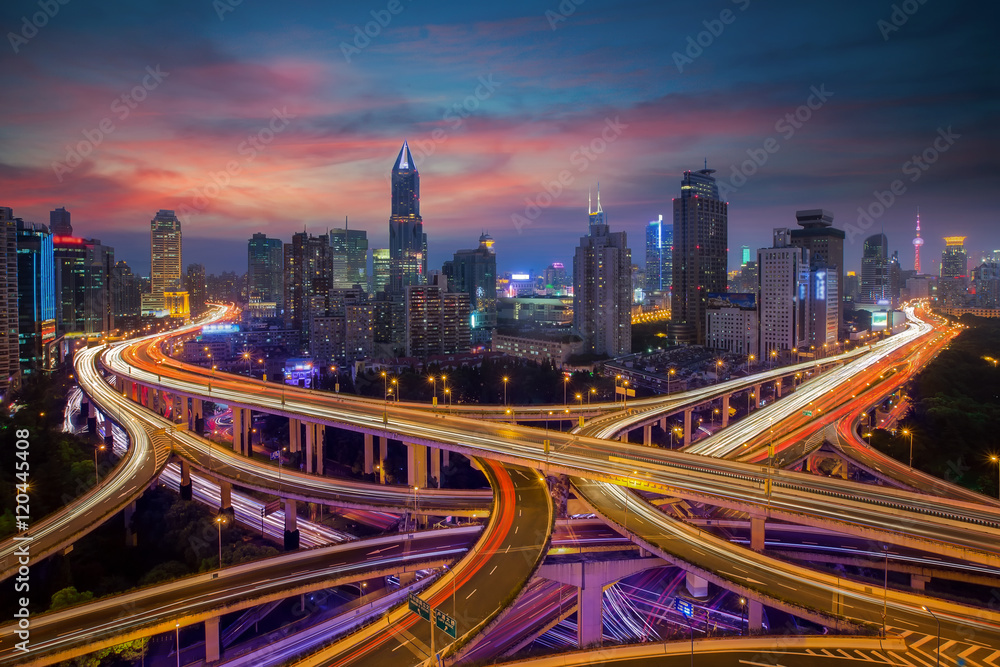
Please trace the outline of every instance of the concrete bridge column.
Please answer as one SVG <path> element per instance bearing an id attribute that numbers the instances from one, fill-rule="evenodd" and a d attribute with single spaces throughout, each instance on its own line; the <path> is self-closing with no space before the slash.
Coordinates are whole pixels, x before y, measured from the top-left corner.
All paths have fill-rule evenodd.
<path id="1" fill-rule="evenodd" d="M 232 448 L 234 452 L 243 453 L 242 446 L 242 412 L 241 408 L 231 407 L 232 421 Z"/>
<path id="2" fill-rule="evenodd" d="M 911 588 L 920 591 L 924 591 L 926 584 L 930 581 L 931 577 L 922 575 L 912 574 L 911 577 Z"/>
<path id="3" fill-rule="evenodd" d="M 441 449 L 442 463 L 442 467 L 447 468 L 450 463 L 450 451 L 445 449 Z"/>
<path id="4" fill-rule="evenodd" d="M 763 604 L 757 600 L 750 599 L 748 602 L 748 631 L 750 634 L 759 633 L 763 630 Z"/>
<path id="5" fill-rule="evenodd" d="M 199 435 L 203 434 L 204 430 L 204 408 L 202 399 L 198 398 L 193 398 L 192 401 L 193 423 L 195 432 Z"/>
<path id="6" fill-rule="evenodd" d="M 753 386 L 754 404 L 754 408 L 759 409 L 761 405 L 761 391 L 762 385 L 758 384 Z"/>
<path id="7" fill-rule="evenodd" d="M 430 464 L 430 477 L 435 479 L 438 488 L 441 488 L 441 449 L 432 447 L 429 448 Z"/>
<path id="8" fill-rule="evenodd" d="M 233 515 L 233 511 L 231 499 L 232 491 L 232 486 L 230 482 L 219 479 L 220 493 L 220 513 L 225 513 L 231 516 Z"/>
<path id="9" fill-rule="evenodd" d="M 324 445 L 326 429 L 325 425 L 316 423 L 311 425 L 314 432 L 313 439 L 314 443 L 315 461 L 314 470 L 315 474 L 324 475 Z"/>
<path id="10" fill-rule="evenodd" d="M 81 412 L 84 412 L 87 416 L 88 433 L 92 435 L 97 434 L 97 413 L 96 408 L 92 401 L 85 401 L 81 403 Z"/>
<path id="11" fill-rule="evenodd" d="M 183 430 L 191 430 L 191 414 L 188 397 L 184 396 L 180 396 L 180 407 L 181 421 L 179 425 Z"/>
<path id="12" fill-rule="evenodd" d="M 624 430 L 619 437 L 619 440 L 624 443 L 627 443 L 629 440 L 629 430 Z"/>
<path id="13" fill-rule="evenodd" d="M 179 489 L 181 500 L 191 500 L 193 496 L 193 491 L 190 466 L 186 461 L 180 460 L 181 480 Z"/>
<path id="14" fill-rule="evenodd" d="M 374 471 L 374 435 L 366 433 L 364 436 L 364 474 L 372 474 Z"/>
<path id="15" fill-rule="evenodd" d="M 384 436 L 379 436 L 379 481 L 382 485 L 386 483 L 386 462 L 388 453 L 387 448 L 388 439 Z"/>
<path id="16" fill-rule="evenodd" d="M 601 643 L 603 639 L 603 585 L 596 583 L 595 584 L 578 587 L 578 644 L 580 648 Z"/>
<path id="17" fill-rule="evenodd" d="M 643 426 L 643 446 L 652 446 L 652 424 L 647 424 Z"/>
<path id="18" fill-rule="evenodd" d="M 783 378 L 778 378 L 775 383 L 775 391 L 776 399 L 782 398 Z"/>
<path id="19" fill-rule="evenodd" d="M 315 429 L 313 428 L 313 424 L 306 422 L 305 427 L 305 473 L 313 473 L 313 462 L 315 442 Z"/>
<path id="20" fill-rule="evenodd" d="M 722 415 L 722 428 L 726 428 L 729 424 L 730 412 L 730 406 L 731 394 L 727 394 L 722 397 L 722 405 L 721 409 Z"/>
<path id="21" fill-rule="evenodd" d="M 295 499 L 285 499 L 283 508 L 284 516 L 284 550 L 287 551 L 295 550 L 299 547 L 300 535 L 297 525 L 297 508 Z"/>
<path id="22" fill-rule="evenodd" d="M 137 546 L 137 536 L 132 530 L 132 521 L 136 508 L 136 504 L 134 500 L 126 506 L 124 510 L 125 538 L 126 547 L 133 547 Z"/>
<path id="23" fill-rule="evenodd" d="M 689 593 L 696 598 L 706 598 L 708 595 L 708 582 L 703 578 L 690 572 L 686 572 L 686 586 Z"/>
<path id="24" fill-rule="evenodd" d="M 667 416 L 665 415 L 660 418 L 659 423 L 660 428 L 665 434 L 667 431 Z"/>
<path id="25" fill-rule="evenodd" d="M 693 409 L 689 408 L 684 411 L 684 446 L 686 447 L 690 445 L 692 440 L 692 417 Z"/>
<path id="26" fill-rule="evenodd" d="M 293 418 L 289 418 L 289 451 L 293 453 L 300 451 L 301 422 L 297 419 Z"/>
<path id="27" fill-rule="evenodd" d="M 427 484 L 427 447 L 422 445 L 405 443 L 407 448 L 407 466 L 408 486 L 413 487 L 426 488 Z"/>
<path id="28" fill-rule="evenodd" d="M 765 547 L 765 517 L 751 516 L 751 549 L 758 552 L 762 552 Z"/>
<path id="29" fill-rule="evenodd" d="M 220 627 L 220 617 L 216 616 L 205 620 L 205 663 L 217 662 L 221 656 Z"/>

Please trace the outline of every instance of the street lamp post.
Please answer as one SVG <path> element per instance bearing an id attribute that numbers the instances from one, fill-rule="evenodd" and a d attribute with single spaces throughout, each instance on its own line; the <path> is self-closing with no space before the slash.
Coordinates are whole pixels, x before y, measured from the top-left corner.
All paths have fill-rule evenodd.
<path id="1" fill-rule="evenodd" d="M 177 656 L 176 661 L 177 667 L 180 667 L 181 663 L 180 651 L 179 640 L 179 623 L 175 623 L 175 635 L 176 649 L 175 651 Z"/>
<path id="2" fill-rule="evenodd" d="M 901 433 L 904 435 L 909 437 L 909 466 L 912 470 L 913 466 L 913 432 L 908 429 L 902 429 Z"/>
<path id="3" fill-rule="evenodd" d="M 746 598 L 741 597 L 739 601 L 741 608 L 741 619 L 740 636 L 743 636 L 744 632 L 744 627 L 746 624 L 746 606 L 747 602 Z"/>
<path id="4" fill-rule="evenodd" d="M 883 545 L 884 557 L 885 557 L 884 576 L 884 593 L 883 600 L 882 623 L 882 637 L 886 638 L 887 597 L 887 588 L 888 566 L 888 557 L 889 549 L 888 545 Z"/>
<path id="5" fill-rule="evenodd" d="M 925 606 L 920 607 L 925 611 L 929 613 L 935 620 L 937 624 L 937 638 L 936 661 L 936 665 L 939 667 L 940 665 L 940 647 L 941 641 L 940 622 L 940 618 L 931 610 Z"/>
<path id="6" fill-rule="evenodd" d="M 221 526 L 226 523 L 226 519 L 221 516 L 217 516 L 216 521 L 218 529 L 218 547 L 219 569 L 222 569 L 222 553 L 221 530 Z"/>
<path id="7" fill-rule="evenodd" d="M 721 369 L 724 364 L 723 360 L 717 360 L 716 367 L 716 385 L 720 384 L 721 378 Z"/>
<path id="8" fill-rule="evenodd" d="M 676 369 L 672 368 L 668 370 L 667 386 L 667 393 L 670 394 L 671 392 L 670 387 L 670 383 L 673 376 L 676 375 Z"/>
<path id="9" fill-rule="evenodd" d="M 569 379 L 569 377 L 565 376 L 564 377 L 564 407 L 568 407 L 567 395 L 567 391 Z"/>
<path id="10" fill-rule="evenodd" d="M 509 377 L 505 376 L 502 379 L 503 383 L 504 393 L 504 404 L 506 407 L 507 403 L 507 385 L 509 381 Z"/>
<path id="11" fill-rule="evenodd" d="M 95 486 L 99 484 L 98 456 L 98 451 L 105 451 L 105 445 L 101 444 L 95 447 L 95 456 L 94 460 L 95 464 Z"/>
<path id="12" fill-rule="evenodd" d="M 430 379 L 432 386 L 432 405 L 436 405 L 436 398 L 437 400 L 436 391 L 436 377 L 431 374 Z"/>
<path id="13" fill-rule="evenodd" d="M 1000 456 L 992 455 L 990 458 L 991 461 L 998 464 L 998 499 L 1000 499 Z"/>

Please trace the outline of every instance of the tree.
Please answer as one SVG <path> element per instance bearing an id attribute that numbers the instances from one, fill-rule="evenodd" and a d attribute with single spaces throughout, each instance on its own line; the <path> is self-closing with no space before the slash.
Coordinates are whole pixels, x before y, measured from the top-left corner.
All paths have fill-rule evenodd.
<path id="1" fill-rule="evenodd" d="M 90 601 L 94 599 L 93 593 L 89 591 L 79 592 L 74 585 L 60 590 L 52 595 L 49 611 L 55 610 Z"/>

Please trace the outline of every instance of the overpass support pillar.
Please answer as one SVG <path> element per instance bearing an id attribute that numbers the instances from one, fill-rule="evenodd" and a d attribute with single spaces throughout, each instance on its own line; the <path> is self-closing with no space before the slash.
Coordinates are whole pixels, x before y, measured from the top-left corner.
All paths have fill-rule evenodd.
<path id="1" fill-rule="evenodd" d="M 752 391 L 754 398 L 754 408 L 759 409 L 761 405 L 761 393 L 762 385 L 758 384 L 754 386 Z"/>
<path id="2" fill-rule="evenodd" d="M 652 446 L 652 424 L 647 424 L 643 426 L 643 446 Z"/>
<path id="3" fill-rule="evenodd" d="M 731 394 L 727 394 L 723 396 L 722 401 L 721 414 L 722 412 L 722 428 L 728 427 L 730 415 L 729 417 Z"/>
<path id="4" fill-rule="evenodd" d="M 427 484 L 427 447 L 422 445 L 406 443 L 407 451 L 407 466 L 408 486 L 413 487 L 426 488 Z"/>
<path id="5" fill-rule="evenodd" d="M 180 411 L 181 421 L 179 425 L 181 429 L 187 430 L 191 430 L 190 417 L 191 419 L 188 396 L 179 396 L 180 404 Z"/>
<path id="6" fill-rule="evenodd" d="M 442 461 L 442 467 L 447 468 L 450 464 L 450 451 L 445 449 L 441 449 Z"/>
<path id="7" fill-rule="evenodd" d="M 748 630 L 750 634 L 759 634 L 763 629 L 763 606 L 760 601 L 752 599 L 748 601 Z"/>
<path id="8" fill-rule="evenodd" d="M 430 463 L 430 477 L 434 479 L 436 483 L 436 488 L 441 488 L 442 484 L 441 475 L 441 460 L 442 450 L 438 448 L 429 447 Z"/>
<path id="9" fill-rule="evenodd" d="M 305 469 L 307 473 L 323 474 L 323 439 L 325 427 L 319 424 L 306 422 L 305 437 L 306 435 L 305 450 L 306 454 L 305 461 Z"/>
<path id="10" fill-rule="evenodd" d="M 295 550 L 299 547 L 300 535 L 297 525 L 297 505 L 295 499 L 285 499 L 283 511 L 284 515 L 284 550 L 287 551 Z"/>
<path id="11" fill-rule="evenodd" d="M 705 579 L 690 572 L 686 572 L 686 586 L 689 593 L 696 598 L 706 598 L 708 595 L 708 583 Z"/>
<path id="12" fill-rule="evenodd" d="M 315 460 L 314 472 L 319 475 L 324 475 L 324 446 L 325 442 L 326 426 L 322 424 L 313 424 L 314 432 L 314 438 Z"/>
<path id="13" fill-rule="evenodd" d="M 300 451 L 301 423 L 298 419 L 293 418 L 289 418 L 289 452 L 294 453 Z"/>
<path id="14" fill-rule="evenodd" d="M 667 432 L 667 416 L 662 416 L 659 421 L 659 426 L 661 430 L 665 433 Z"/>
<path id="15" fill-rule="evenodd" d="M 124 510 L 124 520 L 126 537 L 125 542 L 127 547 L 133 547 L 137 546 L 137 537 L 132 528 L 132 521 L 136 507 L 135 500 L 126 506 Z"/>
<path id="16" fill-rule="evenodd" d="M 217 662 L 221 658 L 220 626 L 220 617 L 216 616 L 205 620 L 205 663 Z"/>
<path id="17" fill-rule="evenodd" d="M 225 513 L 231 517 L 233 516 L 234 512 L 232 506 L 231 496 L 232 494 L 232 486 L 230 482 L 219 479 L 220 495 L 220 513 Z"/>
<path id="18" fill-rule="evenodd" d="M 387 447 L 388 439 L 384 436 L 379 436 L 379 481 L 382 485 L 386 483 L 386 462 L 388 454 Z"/>
<path id="19" fill-rule="evenodd" d="M 931 577 L 922 575 L 912 574 L 911 577 L 911 588 L 920 591 L 924 591 L 926 584 L 930 581 Z"/>
<path id="20" fill-rule="evenodd" d="M 192 402 L 193 424 L 195 432 L 199 435 L 203 434 L 204 430 L 204 411 L 202 398 L 193 398 Z"/>
<path id="21" fill-rule="evenodd" d="M 231 407 L 232 421 L 232 448 L 234 452 L 244 454 L 243 431 L 244 433 L 243 422 L 243 408 Z"/>
<path id="22" fill-rule="evenodd" d="M 629 441 L 629 430 L 624 430 L 619 437 L 619 440 L 624 443 L 628 443 Z"/>
<path id="23" fill-rule="evenodd" d="M 765 547 L 765 517 L 751 516 L 751 549 L 758 552 L 762 552 Z"/>
<path id="24" fill-rule="evenodd" d="M 193 490 L 191 476 L 190 466 L 186 461 L 180 460 L 181 480 L 179 489 L 181 500 L 191 500 L 193 496 Z"/>
<path id="25" fill-rule="evenodd" d="M 603 637 L 603 587 L 599 582 L 589 585 L 584 581 L 584 585 L 578 588 L 578 648 L 601 644 Z"/>
<path id="26" fill-rule="evenodd" d="M 365 432 L 364 437 L 364 474 L 372 474 L 374 471 L 374 435 Z"/>
<path id="27" fill-rule="evenodd" d="M 692 414 L 693 410 L 691 408 L 684 410 L 684 446 L 686 447 L 690 445 L 692 440 Z"/>
<path id="28" fill-rule="evenodd" d="M 776 399 L 780 399 L 782 396 L 783 378 L 778 378 L 775 383 L 775 395 Z"/>

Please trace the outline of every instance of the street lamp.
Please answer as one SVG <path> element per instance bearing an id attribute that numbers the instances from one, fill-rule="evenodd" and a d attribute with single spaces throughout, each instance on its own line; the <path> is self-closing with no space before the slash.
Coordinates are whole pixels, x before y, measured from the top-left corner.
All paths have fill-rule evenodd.
<path id="1" fill-rule="evenodd" d="M 436 378 L 433 374 L 429 378 L 432 384 L 432 405 L 436 405 L 436 398 L 437 400 L 436 391 Z"/>
<path id="2" fill-rule="evenodd" d="M 716 367 L 716 384 L 719 384 L 721 380 L 721 369 L 724 364 L 723 360 L 719 359 L 721 360 L 717 360 Z"/>
<path id="3" fill-rule="evenodd" d="M 218 547 L 219 569 L 222 570 L 222 550 L 221 533 L 221 529 L 222 525 L 226 523 L 226 518 L 220 515 L 216 517 L 216 521 L 218 529 Z"/>
<path id="4" fill-rule="evenodd" d="M 395 395 L 395 399 L 397 403 L 399 400 L 399 389 L 398 382 L 396 378 L 393 378 L 392 380 L 393 388 L 396 390 Z"/>
<path id="5" fill-rule="evenodd" d="M 775 360 L 777 357 L 777 351 L 775 350 L 771 350 L 770 357 L 770 368 L 773 369 L 774 364 Z"/>
<path id="6" fill-rule="evenodd" d="M 998 498 L 1000 498 L 1000 456 L 992 455 L 990 458 L 991 461 L 998 464 Z"/>
<path id="7" fill-rule="evenodd" d="M 569 377 L 564 375 L 564 406 L 568 406 L 567 395 L 567 391 L 569 379 Z"/>
<path id="8" fill-rule="evenodd" d="M 581 393 L 577 393 L 575 396 L 578 401 L 579 399 L 580 404 L 581 409 L 582 408 L 583 402 L 583 397 Z"/>
<path id="9" fill-rule="evenodd" d="M 743 636 L 744 632 L 744 627 L 746 623 L 746 609 L 747 599 L 742 596 L 739 600 L 741 611 L 741 619 L 740 636 Z"/>
<path id="10" fill-rule="evenodd" d="M 105 447 L 102 443 L 95 448 L 95 459 L 94 457 L 95 465 L 95 486 L 99 484 L 99 480 L 98 461 L 97 459 L 99 451 L 104 451 Z"/>
<path id="11" fill-rule="evenodd" d="M 509 381 L 509 377 L 505 376 L 502 378 L 504 390 L 504 404 L 506 407 L 507 403 L 507 385 Z"/>
<path id="12" fill-rule="evenodd" d="M 591 387 L 589 392 L 588 395 L 588 406 L 590 405 L 591 401 L 591 396 L 596 394 L 597 390 L 593 387 Z"/>
<path id="13" fill-rule="evenodd" d="M 175 623 L 175 635 L 176 645 L 177 667 L 180 667 L 181 662 L 179 640 L 179 623 Z"/>
<path id="14" fill-rule="evenodd" d="M 676 370 L 675 368 L 671 368 L 668 372 L 668 376 L 667 381 L 668 386 L 667 389 L 668 389 L 667 393 L 669 394 L 671 393 L 670 389 L 670 385 L 671 379 L 675 374 L 676 376 Z"/>
<path id="15" fill-rule="evenodd" d="M 940 618 L 931 610 L 926 606 L 922 606 L 921 609 L 929 613 L 935 620 L 937 624 L 937 640 L 936 661 L 936 665 L 939 667 L 940 665 L 940 647 L 941 641 L 940 622 Z"/>
<path id="16" fill-rule="evenodd" d="M 865 433 L 863 437 L 865 437 L 867 440 L 868 445 L 871 446 L 871 442 L 872 432 L 867 432 L 869 433 Z"/>
<path id="17" fill-rule="evenodd" d="M 902 429 L 901 432 L 904 436 L 909 436 L 909 466 L 912 470 L 913 466 L 913 432 L 908 429 Z"/>
<path id="18" fill-rule="evenodd" d="M 889 545 L 884 545 L 882 546 L 884 553 L 885 560 L 884 573 L 884 593 L 883 600 L 882 623 L 882 637 L 886 638 L 887 597 L 887 588 L 888 566 L 888 555 Z"/>

